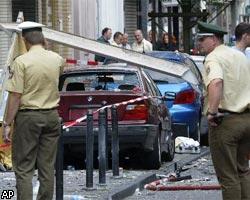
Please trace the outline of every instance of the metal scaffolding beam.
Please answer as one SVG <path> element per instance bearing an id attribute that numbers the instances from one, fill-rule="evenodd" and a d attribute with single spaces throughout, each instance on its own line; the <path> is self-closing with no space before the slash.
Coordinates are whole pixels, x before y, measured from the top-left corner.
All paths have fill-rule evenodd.
<path id="1" fill-rule="evenodd" d="M 46 28 L 43 28 L 43 32 L 46 39 L 61 44 L 90 53 L 96 54 L 108 57 L 124 62 L 141 67 L 161 72 L 167 74 L 182 78 L 187 81 L 193 84 L 197 84 L 198 82 L 196 78 L 189 68 L 183 65 L 176 63 L 156 58 L 140 53 L 134 51 L 121 48 L 110 45 L 103 44 L 96 41 L 79 36 L 67 33 Z M 17 29 L 17 24 L 0 24 L 0 29 L 11 32 L 16 32 L 21 31 Z"/>
<path id="2" fill-rule="evenodd" d="M 200 13 L 194 13 L 190 12 L 186 13 L 176 13 L 170 12 L 166 13 L 152 12 L 151 12 L 147 15 L 150 17 L 154 18 L 161 17 L 159 18 L 164 17 L 183 17 L 181 18 L 186 17 L 202 17 L 207 16 L 207 13 L 202 12 Z"/>

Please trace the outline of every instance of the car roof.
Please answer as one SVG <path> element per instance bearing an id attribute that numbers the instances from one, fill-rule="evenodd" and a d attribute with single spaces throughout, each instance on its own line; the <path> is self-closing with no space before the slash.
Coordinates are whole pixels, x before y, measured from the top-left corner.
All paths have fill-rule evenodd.
<path id="1" fill-rule="evenodd" d="M 194 64 L 190 65 L 189 63 L 191 63 L 188 61 L 192 60 L 192 58 L 189 54 L 183 53 L 176 51 L 151 51 L 153 52 L 148 52 L 147 54 L 155 57 L 167 60 L 174 62 L 176 62 L 183 65 L 187 65 L 191 68 L 195 67 L 195 71 L 198 71 L 200 77 L 202 76 L 199 70 L 197 65 L 192 62 Z M 152 78 L 155 80 L 162 80 L 166 75 L 162 76 L 164 75 L 158 74 L 156 72 L 156 76 Z M 172 80 L 181 80 L 179 79 L 175 78 L 171 78 L 173 76 L 169 76 Z M 151 76 L 153 76 L 153 72 L 152 71 Z M 200 59 L 202 59 L 201 57 Z M 183 81 L 179 81 L 181 82 Z"/>
<path id="2" fill-rule="evenodd" d="M 205 56 L 197 55 L 190 55 L 190 56 L 194 61 L 203 62 L 205 58 Z"/>
<path id="3" fill-rule="evenodd" d="M 150 51 L 152 52 L 147 52 L 146 54 L 151 56 L 163 59 L 170 61 L 177 62 L 183 64 L 185 63 L 185 60 L 187 56 L 184 54 L 180 52 L 176 51 Z"/>
<path id="4" fill-rule="evenodd" d="M 125 73 L 132 72 L 138 72 L 139 70 L 139 68 L 135 66 L 128 65 L 125 63 L 111 63 L 113 64 L 105 65 L 88 65 L 82 66 L 66 67 L 64 70 L 64 74 L 72 73 L 83 72 L 88 72 L 93 71 L 91 72 L 98 71 L 108 71 L 106 72 L 112 71 L 127 72 Z"/>

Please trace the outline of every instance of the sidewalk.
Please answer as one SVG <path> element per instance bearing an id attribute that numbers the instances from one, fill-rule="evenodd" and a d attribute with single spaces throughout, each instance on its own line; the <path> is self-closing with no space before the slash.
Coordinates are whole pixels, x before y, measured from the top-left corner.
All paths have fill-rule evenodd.
<path id="1" fill-rule="evenodd" d="M 107 186 L 98 186 L 99 175 L 98 170 L 94 170 L 94 190 L 85 190 L 86 180 L 86 170 L 64 170 L 64 200 L 88 199 L 92 199 L 99 200 L 107 199 L 109 194 L 113 191 L 119 189 L 119 185 L 125 185 L 135 181 L 139 177 L 148 174 L 148 171 L 143 171 L 121 170 L 121 177 L 117 178 L 113 178 L 112 171 L 110 170 L 106 172 L 106 180 Z M 0 196 L 4 190 L 14 190 L 14 196 L 10 199 L 16 199 L 15 177 L 13 172 L 0 172 Z M 33 178 L 33 183 L 34 187 L 33 189 L 34 193 L 34 197 L 36 196 L 38 187 L 37 174 Z"/>
<path id="2" fill-rule="evenodd" d="M 108 199 L 121 199 L 130 195 L 138 188 L 142 188 L 145 184 L 154 181 L 156 178 L 156 174 L 166 174 L 174 171 L 175 163 L 181 164 L 189 161 L 200 155 L 196 154 L 188 155 L 190 154 L 176 154 L 174 161 L 165 163 L 162 166 L 159 170 L 130 170 L 120 169 L 121 178 L 113 178 L 112 171 L 110 170 L 106 172 L 106 180 L 107 186 L 102 186 L 98 185 L 99 179 L 99 175 L 98 170 L 94 170 L 94 190 L 86 190 L 86 170 L 74 170 L 72 167 L 72 170 L 64 170 L 64 200 L 91 199 L 99 200 Z M 0 172 L 0 194 L 5 190 L 13 190 L 15 195 L 12 199 L 16 199 L 15 181 L 14 172 Z M 38 187 L 37 177 L 36 173 L 33 179 L 34 189 L 33 187 L 34 197 L 36 196 Z M 55 200 L 55 194 L 54 197 Z"/>

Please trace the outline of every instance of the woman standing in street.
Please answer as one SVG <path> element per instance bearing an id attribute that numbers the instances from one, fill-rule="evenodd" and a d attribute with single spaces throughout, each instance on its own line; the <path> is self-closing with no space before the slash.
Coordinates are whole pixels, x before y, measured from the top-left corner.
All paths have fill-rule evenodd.
<path id="1" fill-rule="evenodd" d="M 177 44 L 173 44 L 173 37 L 167 33 L 164 33 L 162 37 L 162 40 L 158 42 L 157 46 L 157 50 L 162 51 L 173 51 L 177 50 L 176 45 Z"/>

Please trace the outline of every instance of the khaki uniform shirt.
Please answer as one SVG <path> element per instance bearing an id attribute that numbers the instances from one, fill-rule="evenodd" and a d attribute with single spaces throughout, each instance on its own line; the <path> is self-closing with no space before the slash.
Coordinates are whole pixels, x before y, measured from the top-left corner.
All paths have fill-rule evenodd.
<path id="1" fill-rule="evenodd" d="M 249 82 L 250 72 L 250 64 L 248 60 L 244 54 L 238 51 L 224 45 L 221 45 L 217 47 L 206 57 L 204 67 L 205 65 L 204 81 L 207 88 L 210 83 L 213 79 L 223 79 L 223 93 L 222 98 L 220 102 L 219 108 L 230 111 L 235 112 L 242 112 L 248 108 L 250 108 L 250 86 Z"/>
<path id="2" fill-rule="evenodd" d="M 58 86 L 60 73 L 62 73 L 65 62 L 63 58 L 56 53 L 46 50 L 40 45 L 35 45 L 26 53 L 16 58 L 11 66 L 10 76 L 7 82 L 6 91 L 12 92 L 21 93 L 22 95 L 19 109 L 47 109 L 54 108 L 58 106 L 59 98 Z"/>
<path id="3" fill-rule="evenodd" d="M 142 53 L 148 52 L 153 50 L 152 48 L 152 44 L 148 41 L 144 39 L 143 39 L 141 43 L 139 44 L 136 42 L 135 41 L 132 45 L 132 50 Z"/>

